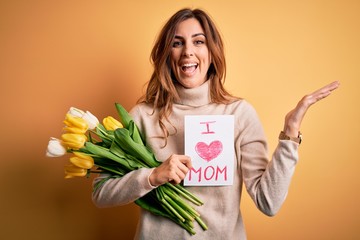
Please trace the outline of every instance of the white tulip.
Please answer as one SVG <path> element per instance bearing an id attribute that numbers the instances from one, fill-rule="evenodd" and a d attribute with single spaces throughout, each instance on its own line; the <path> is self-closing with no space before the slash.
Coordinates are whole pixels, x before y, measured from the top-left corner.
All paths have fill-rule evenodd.
<path id="1" fill-rule="evenodd" d="M 81 119 L 84 114 L 84 111 L 83 111 L 80 109 L 73 107 L 72 106 L 68 112 L 69 114 L 75 117 L 80 117 Z"/>
<path id="2" fill-rule="evenodd" d="M 51 157 L 60 157 L 66 154 L 66 148 L 62 145 L 61 140 L 60 140 L 56 138 L 51 137 L 49 141 L 46 153 L 46 156 Z"/>
<path id="3" fill-rule="evenodd" d="M 88 111 L 86 111 L 86 112 L 82 117 L 88 124 L 88 128 L 91 130 L 95 129 L 96 127 L 99 123 L 99 121 L 96 116 L 95 116 Z"/>

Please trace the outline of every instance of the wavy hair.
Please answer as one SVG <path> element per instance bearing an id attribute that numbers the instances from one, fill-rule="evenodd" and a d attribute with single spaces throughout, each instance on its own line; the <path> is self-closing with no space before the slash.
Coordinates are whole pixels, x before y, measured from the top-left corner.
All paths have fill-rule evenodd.
<path id="1" fill-rule="evenodd" d="M 235 99 L 230 93 L 226 91 L 223 85 L 225 80 L 226 72 L 226 65 L 223 41 L 219 32 L 209 15 L 200 9 L 196 9 L 192 10 L 188 8 L 184 8 L 175 13 L 164 25 L 158 36 L 151 53 L 151 62 L 154 68 L 152 75 L 147 85 L 146 93 L 139 99 L 138 103 L 151 103 L 155 109 L 159 109 L 159 124 L 163 132 L 163 138 L 165 138 L 165 147 L 167 137 L 170 135 L 164 124 L 164 120 L 171 124 L 168 118 L 171 114 L 173 102 L 179 100 L 179 97 L 174 84 L 177 81 L 171 71 L 170 56 L 172 48 L 172 44 L 177 26 L 182 22 L 191 18 L 198 20 L 205 33 L 207 41 L 207 46 L 212 60 L 207 75 L 209 81 L 210 79 L 210 97 L 212 102 L 226 104 Z"/>

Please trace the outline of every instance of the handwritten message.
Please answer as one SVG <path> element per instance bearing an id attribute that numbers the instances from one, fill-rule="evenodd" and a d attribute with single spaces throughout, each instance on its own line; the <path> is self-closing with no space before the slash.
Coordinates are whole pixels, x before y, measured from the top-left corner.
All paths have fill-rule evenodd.
<path id="1" fill-rule="evenodd" d="M 230 115 L 192 115 L 190 116 L 185 116 L 185 155 L 191 156 L 193 168 L 189 171 L 184 180 L 184 186 L 210 186 L 233 185 L 234 170 L 234 116 Z"/>

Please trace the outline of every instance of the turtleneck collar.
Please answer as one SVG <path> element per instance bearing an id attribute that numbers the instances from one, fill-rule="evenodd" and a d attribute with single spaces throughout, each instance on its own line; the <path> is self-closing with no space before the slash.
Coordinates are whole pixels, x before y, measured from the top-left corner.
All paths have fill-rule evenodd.
<path id="1" fill-rule="evenodd" d="M 206 105 L 210 103 L 211 102 L 210 91 L 210 81 L 208 80 L 198 87 L 194 88 L 184 88 L 181 84 L 177 83 L 175 85 L 177 91 L 180 98 L 180 101 L 175 101 L 176 105 L 177 104 L 185 105 L 193 107 L 198 107 Z"/>

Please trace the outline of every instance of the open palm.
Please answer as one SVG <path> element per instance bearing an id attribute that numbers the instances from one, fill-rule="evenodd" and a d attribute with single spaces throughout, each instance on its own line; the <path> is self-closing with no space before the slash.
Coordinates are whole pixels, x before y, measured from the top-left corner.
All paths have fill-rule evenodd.
<path id="1" fill-rule="evenodd" d="M 297 137 L 301 126 L 302 121 L 306 113 L 310 106 L 311 106 L 317 102 L 325 98 L 331 94 L 331 92 L 339 87 L 339 82 L 335 81 L 321 88 L 310 94 L 304 96 L 298 103 L 295 108 L 288 113 L 285 118 L 284 131 L 288 136 Z"/>

